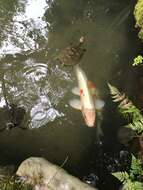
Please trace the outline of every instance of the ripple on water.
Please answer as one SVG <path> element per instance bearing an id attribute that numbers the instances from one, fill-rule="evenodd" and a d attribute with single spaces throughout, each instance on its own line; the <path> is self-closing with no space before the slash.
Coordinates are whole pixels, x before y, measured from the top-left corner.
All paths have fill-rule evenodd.
<path id="1" fill-rule="evenodd" d="M 26 111 L 28 115 L 27 119 L 29 120 L 28 128 L 38 128 L 50 122 L 55 120 L 57 118 L 62 117 L 65 115 L 59 111 L 57 107 L 62 99 L 63 99 L 68 89 L 67 86 L 67 80 L 69 82 L 71 75 L 61 69 L 57 66 L 53 65 L 49 68 L 47 63 L 36 63 L 34 59 L 27 59 L 21 63 L 21 67 L 16 67 L 15 65 L 20 63 L 11 64 L 10 69 L 7 70 L 6 67 L 3 75 L 3 79 L 1 83 L 0 89 L 1 95 L 0 103 L 1 107 L 6 106 L 6 101 L 10 104 L 15 104 L 20 106 L 24 106 Z M 4 86 L 4 88 L 1 87 Z"/>

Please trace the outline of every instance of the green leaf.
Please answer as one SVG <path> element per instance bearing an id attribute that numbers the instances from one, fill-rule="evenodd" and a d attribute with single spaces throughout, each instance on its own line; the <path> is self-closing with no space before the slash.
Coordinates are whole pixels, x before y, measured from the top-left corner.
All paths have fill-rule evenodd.
<path id="1" fill-rule="evenodd" d="M 136 158 L 133 154 L 132 156 L 132 160 L 131 165 L 130 172 L 132 176 L 138 176 L 136 175 L 140 176 L 138 175 L 143 175 L 143 172 L 141 160 Z"/>
<path id="2" fill-rule="evenodd" d="M 134 190 L 143 190 L 143 183 L 136 181 L 134 183 Z"/>
<path id="3" fill-rule="evenodd" d="M 129 180 L 127 181 L 125 182 L 127 183 L 124 183 L 122 190 L 142 190 L 142 184 L 141 183 L 136 181 L 132 182 L 133 181 Z"/>
<path id="4" fill-rule="evenodd" d="M 135 58 L 134 59 L 134 63 L 131 65 L 136 66 L 137 66 L 143 63 L 143 56 L 139 55 Z"/>
<path id="5" fill-rule="evenodd" d="M 135 131 L 136 131 L 137 135 L 141 135 L 143 132 L 143 117 L 140 111 L 124 93 L 123 94 L 121 93 L 120 92 L 117 88 L 108 83 L 109 89 L 110 89 L 110 93 L 112 96 L 114 102 L 119 102 L 118 109 L 119 107 L 119 112 L 126 118 L 131 120 L 132 121 L 128 124 L 128 128 L 130 128 Z"/>
<path id="6" fill-rule="evenodd" d="M 126 172 L 115 172 L 111 174 L 116 177 L 119 181 L 124 182 L 128 180 L 129 178 L 129 174 Z"/>

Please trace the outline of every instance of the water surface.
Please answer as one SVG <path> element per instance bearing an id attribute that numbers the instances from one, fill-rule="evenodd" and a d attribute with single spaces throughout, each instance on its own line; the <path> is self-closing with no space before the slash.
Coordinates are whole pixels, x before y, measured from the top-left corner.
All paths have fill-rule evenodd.
<path id="1" fill-rule="evenodd" d="M 1 17 L 0 28 L 0 91 L 0 149 L 1 155 L 0 160 L 3 162 L 16 164 L 30 156 L 42 156 L 53 162 L 59 164 L 63 162 L 68 155 L 69 159 L 67 165 L 76 173 L 88 157 L 91 145 L 96 141 L 96 129 L 91 129 L 86 126 L 82 117 L 81 113 L 69 107 L 68 100 L 73 97 L 70 91 L 72 87 L 77 85 L 74 74 L 70 68 L 62 68 L 55 60 L 55 58 L 61 50 L 72 43 L 76 43 L 81 35 L 85 35 L 87 51 L 81 62 L 81 66 L 85 71 L 89 79 L 96 83 L 98 89 L 101 97 L 105 100 L 106 104 L 104 111 L 103 124 L 103 130 L 107 139 L 114 139 L 114 132 L 120 123 L 116 124 L 116 117 L 112 111 L 111 100 L 109 100 L 109 91 L 107 85 L 108 81 L 125 89 L 128 84 L 125 79 L 125 75 L 133 58 L 137 51 L 134 44 L 138 43 L 134 27 L 132 11 L 134 6 L 130 4 L 130 1 L 107 0 L 78 0 L 78 5 L 76 0 L 69 1 L 65 0 L 19 0 L 11 1 L 3 0 L 0 2 L 1 8 L 0 13 Z M 12 123 L 15 123 L 15 127 L 10 130 L 6 130 Z M 12 107 L 12 111 L 8 110 Z"/>

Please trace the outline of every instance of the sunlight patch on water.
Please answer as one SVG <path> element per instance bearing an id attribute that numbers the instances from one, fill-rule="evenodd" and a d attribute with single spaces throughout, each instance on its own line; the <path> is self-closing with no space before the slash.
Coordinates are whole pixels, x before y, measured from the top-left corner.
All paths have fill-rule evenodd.
<path id="1" fill-rule="evenodd" d="M 41 48 L 39 44 L 39 38 L 45 39 L 45 43 L 48 39 L 48 35 L 47 22 L 44 21 L 43 18 L 45 11 L 49 7 L 45 0 L 28 0 L 24 5 L 24 12 L 20 11 L 21 12 L 17 11 L 13 17 L 9 27 L 7 25 L 6 38 L 2 41 L 0 51 L 1 56 L 5 54 L 13 54 L 18 53 L 29 50 L 35 50 Z M 19 5 L 21 1 L 20 0 Z"/>
<path id="2" fill-rule="evenodd" d="M 45 77 L 46 77 L 47 73 L 48 65 L 43 63 L 34 63 L 32 59 L 27 59 L 29 60 L 25 61 L 25 65 L 23 69 L 24 73 L 23 74 L 25 78 L 29 79 L 33 82 L 39 81 L 41 79 Z"/>
<path id="3" fill-rule="evenodd" d="M 36 21 L 34 22 L 37 22 L 37 19 L 41 19 L 43 16 L 45 12 L 45 7 L 47 7 L 47 5 L 46 0 L 39 0 L 41 1 L 37 0 L 28 0 L 27 6 L 26 9 L 25 14 L 28 19 L 32 19 Z M 45 24 L 44 22 L 43 24 Z"/>
<path id="4" fill-rule="evenodd" d="M 39 62 L 39 63 L 34 61 L 36 60 L 31 58 L 21 62 L 20 67 L 18 62 L 12 62 L 7 65 L 9 67 L 2 67 L 3 71 L 3 75 L 2 80 L 0 86 L 0 97 L 1 95 L 0 104 L 1 108 L 4 108 L 4 106 L 11 106 L 12 104 L 24 107 L 28 115 L 29 122 L 27 128 L 38 128 L 45 125 L 49 122 L 53 121 L 57 118 L 65 116 L 61 111 L 59 111 L 57 107 L 62 99 L 63 99 L 66 93 L 70 87 L 67 87 L 67 82 L 71 81 L 71 73 L 66 72 L 57 66 L 53 65 L 49 68 L 47 63 Z"/>
<path id="5" fill-rule="evenodd" d="M 0 101 L 0 108 L 4 107 L 5 105 L 6 107 L 6 102 L 3 96 Z"/>
<path id="6" fill-rule="evenodd" d="M 30 115 L 32 119 L 30 124 L 30 128 L 38 128 L 46 124 L 50 121 L 55 121 L 53 120 L 57 118 L 65 115 L 63 113 L 59 113 L 58 110 L 57 110 L 53 107 L 52 106 L 50 101 L 48 97 L 44 96 L 40 96 L 38 101 L 37 102 L 31 110 Z"/>

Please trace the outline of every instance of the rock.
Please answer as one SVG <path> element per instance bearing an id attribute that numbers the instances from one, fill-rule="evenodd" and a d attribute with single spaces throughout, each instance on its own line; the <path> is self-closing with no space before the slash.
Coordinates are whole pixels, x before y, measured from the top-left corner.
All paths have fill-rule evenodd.
<path id="1" fill-rule="evenodd" d="M 16 173 L 17 175 L 23 177 L 21 178 L 25 178 L 26 182 L 34 186 L 35 188 L 35 190 L 67 190 L 98 190 L 94 188 L 89 186 L 89 185 L 84 183 L 77 178 L 69 174 L 63 169 L 60 167 L 50 163 L 50 162 L 43 158 L 39 157 L 30 157 L 22 162 L 18 169 Z"/>
<path id="2" fill-rule="evenodd" d="M 84 176 L 83 179 L 83 181 L 90 185 L 94 187 L 96 186 L 98 181 L 99 181 L 99 177 L 95 174 L 94 173 L 90 173 L 88 176 Z"/>
<path id="3" fill-rule="evenodd" d="M 80 41 L 75 45 L 71 45 L 62 50 L 57 59 L 58 59 L 61 64 L 65 66 L 66 64 L 66 66 L 70 65 L 68 66 L 73 66 L 79 63 L 84 54 L 86 50 L 84 47 L 84 41 L 85 41 L 84 37 L 82 37 L 78 40 Z"/>

